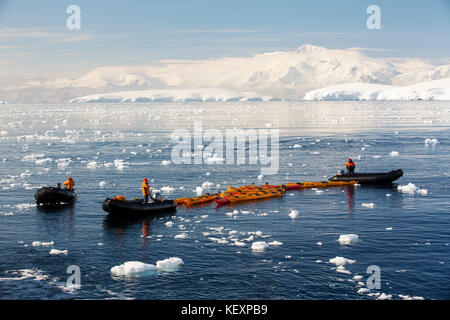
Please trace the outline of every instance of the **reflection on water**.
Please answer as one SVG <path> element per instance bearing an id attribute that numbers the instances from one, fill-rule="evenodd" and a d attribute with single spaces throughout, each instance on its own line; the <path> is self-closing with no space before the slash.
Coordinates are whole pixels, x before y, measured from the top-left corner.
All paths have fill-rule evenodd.
<path id="1" fill-rule="evenodd" d="M 347 211 L 348 214 L 350 214 L 353 212 L 354 204 L 355 206 L 354 197 L 355 187 L 353 186 L 347 186 L 345 191 L 346 195 Z"/>
<path id="2" fill-rule="evenodd" d="M 105 230 L 112 230 L 116 229 L 125 230 L 135 225 L 142 225 L 142 229 L 143 233 L 148 231 L 148 226 L 155 221 L 170 218 L 176 214 L 176 210 L 172 210 L 164 213 L 151 214 L 147 215 L 136 215 L 134 216 L 130 215 L 126 216 L 109 214 L 104 218 L 103 222 L 103 226 Z"/>

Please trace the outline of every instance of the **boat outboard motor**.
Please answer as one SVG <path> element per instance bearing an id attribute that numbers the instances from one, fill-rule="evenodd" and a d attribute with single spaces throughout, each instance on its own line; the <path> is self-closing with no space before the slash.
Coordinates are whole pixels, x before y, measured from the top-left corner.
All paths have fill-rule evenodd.
<path id="1" fill-rule="evenodd" d="M 339 170 L 337 173 L 337 176 L 341 176 L 345 173 L 344 172 L 343 170 Z"/>

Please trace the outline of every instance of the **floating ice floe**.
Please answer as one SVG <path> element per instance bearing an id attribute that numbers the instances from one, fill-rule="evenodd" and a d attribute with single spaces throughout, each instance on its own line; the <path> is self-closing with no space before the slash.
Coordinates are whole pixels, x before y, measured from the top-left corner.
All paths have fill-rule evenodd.
<path id="1" fill-rule="evenodd" d="M 169 221 L 164 224 L 168 227 L 172 227 L 173 226 L 173 222 L 171 221 Z"/>
<path id="2" fill-rule="evenodd" d="M 177 257 L 170 257 L 170 258 L 162 260 L 156 262 L 156 268 L 159 270 L 169 272 L 173 271 L 177 271 L 184 263 L 182 259 Z"/>
<path id="3" fill-rule="evenodd" d="M 99 187 L 103 189 L 104 187 L 105 189 L 106 183 L 105 181 L 101 181 L 99 184 Z"/>
<path id="4" fill-rule="evenodd" d="M 161 190 L 164 193 L 169 194 L 167 193 L 172 193 L 174 192 L 174 188 L 169 186 L 164 186 L 166 187 L 162 187 Z"/>
<path id="5" fill-rule="evenodd" d="M 214 184 L 210 182 L 207 181 L 203 183 L 202 186 L 203 189 L 210 189 L 214 187 Z"/>
<path id="6" fill-rule="evenodd" d="M 292 209 L 289 214 L 289 217 L 293 219 L 295 219 L 299 214 L 300 213 L 296 210 L 294 210 Z"/>
<path id="7" fill-rule="evenodd" d="M 341 245 L 349 245 L 357 242 L 359 238 L 358 239 L 358 235 L 354 234 L 345 234 L 340 236 L 338 240 Z"/>
<path id="8" fill-rule="evenodd" d="M 119 266 L 115 266 L 111 268 L 111 274 L 118 276 L 124 276 L 128 277 L 141 276 L 156 274 L 157 270 L 158 270 L 156 266 L 152 264 L 147 264 L 137 261 L 128 261 Z"/>
<path id="9" fill-rule="evenodd" d="M 360 275 L 355 275 L 353 278 L 353 280 L 358 281 L 359 281 L 364 277 Z"/>
<path id="10" fill-rule="evenodd" d="M 390 300 L 392 299 L 392 295 L 388 295 L 388 294 L 383 293 L 377 297 L 377 300 Z"/>
<path id="11" fill-rule="evenodd" d="M 351 271 L 350 271 L 344 268 L 346 267 L 342 266 L 337 266 L 336 271 L 340 273 L 347 274 L 351 274 Z"/>
<path id="12" fill-rule="evenodd" d="M 61 250 L 55 249 L 51 249 L 49 252 L 49 254 L 54 255 L 66 255 L 68 254 L 68 250 Z"/>
<path id="13" fill-rule="evenodd" d="M 395 151 L 392 151 L 390 154 L 391 157 L 398 157 L 399 156 L 399 152 Z"/>
<path id="14" fill-rule="evenodd" d="M 42 158 L 46 155 L 42 154 L 33 154 L 25 156 L 22 159 L 22 161 L 31 162 L 35 161 L 40 158 Z"/>
<path id="15" fill-rule="evenodd" d="M 279 241 L 274 241 L 267 243 L 272 246 L 279 246 L 283 245 L 283 243 Z"/>
<path id="16" fill-rule="evenodd" d="M 412 297 L 408 295 L 404 295 L 400 294 L 398 296 L 404 300 L 424 300 L 424 298 L 420 296 L 414 296 Z"/>
<path id="17" fill-rule="evenodd" d="M 370 292 L 371 291 L 367 288 L 361 288 L 356 292 L 359 294 L 365 294 Z"/>
<path id="18" fill-rule="evenodd" d="M 89 161 L 91 162 L 87 163 L 86 168 L 92 170 L 96 169 L 98 166 L 97 162 L 95 161 Z"/>
<path id="19" fill-rule="evenodd" d="M 37 246 L 53 246 L 54 244 L 54 242 L 53 241 L 47 242 L 34 241 L 33 243 L 32 241 L 32 246 L 36 247 Z"/>
<path id="20" fill-rule="evenodd" d="M 39 159 L 35 161 L 35 164 L 38 165 L 43 165 L 53 162 L 53 159 L 49 158 L 45 158 L 43 159 Z"/>
<path id="21" fill-rule="evenodd" d="M 428 138 L 426 139 L 425 140 L 425 146 L 427 146 L 427 147 L 431 145 L 432 146 L 434 146 L 439 143 L 438 139 L 434 138 Z"/>
<path id="22" fill-rule="evenodd" d="M 375 204 L 373 203 L 362 203 L 361 206 L 369 208 L 374 208 L 375 206 Z"/>
<path id="23" fill-rule="evenodd" d="M 339 266 L 344 266 L 348 264 L 352 264 L 356 262 L 356 260 L 353 260 L 338 256 L 336 256 L 336 257 L 329 260 L 330 263 L 334 264 L 338 267 Z"/>
<path id="24" fill-rule="evenodd" d="M 405 193 L 412 194 L 417 193 L 421 195 L 425 196 L 428 194 L 428 190 L 426 189 L 422 189 L 418 187 L 415 184 L 411 183 L 407 184 L 409 185 L 401 185 L 397 187 L 397 190 L 403 193 Z"/>
<path id="25" fill-rule="evenodd" d="M 169 166 L 171 163 L 171 161 L 169 160 L 163 160 L 161 163 L 161 165 L 165 166 Z"/>
<path id="26" fill-rule="evenodd" d="M 264 250 L 270 246 L 266 243 L 267 242 L 262 241 L 252 242 L 251 249 L 255 252 L 261 252 L 266 251 Z"/>
<path id="27" fill-rule="evenodd" d="M 173 238 L 178 239 L 185 239 L 189 236 L 187 234 L 183 233 L 181 234 L 174 235 L 176 236 Z"/>
<path id="28" fill-rule="evenodd" d="M 199 186 L 193 191 L 195 192 L 197 196 L 202 196 L 204 191 L 203 192 L 203 188 Z"/>
<path id="29" fill-rule="evenodd" d="M 126 168 L 128 168 L 129 164 L 128 162 L 123 162 L 125 161 L 121 159 L 117 159 L 115 160 L 114 161 L 114 166 L 115 166 L 117 170 L 122 170 Z"/>

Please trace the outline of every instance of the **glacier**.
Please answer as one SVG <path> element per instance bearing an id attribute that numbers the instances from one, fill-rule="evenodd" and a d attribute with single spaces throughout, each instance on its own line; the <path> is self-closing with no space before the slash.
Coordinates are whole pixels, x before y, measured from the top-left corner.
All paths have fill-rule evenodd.
<path id="1" fill-rule="evenodd" d="M 306 93 L 304 99 L 310 101 L 314 100 L 319 101 L 324 100 L 328 101 L 333 100 L 450 100 L 450 77 L 443 79 L 418 83 L 413 85 L 403 86 L 384 85 L 368 83 L 348 83 L 330 86 L 312 91 Z"/>
<path id="2" fill-rule="evenodd" d="M 250 92 L 240 92 L 231 90 L 215 88 L 201 88 L 199 89 L 170 89 L 148 90 L 142 90 L 122 91 L 104 94 L 97 94 L 85 96 L 71 100 L 72 103 L 79 102 L 217 102 L 246 101 L 271 101 L 276 99 L 270 96 L 265 96 Z"/>

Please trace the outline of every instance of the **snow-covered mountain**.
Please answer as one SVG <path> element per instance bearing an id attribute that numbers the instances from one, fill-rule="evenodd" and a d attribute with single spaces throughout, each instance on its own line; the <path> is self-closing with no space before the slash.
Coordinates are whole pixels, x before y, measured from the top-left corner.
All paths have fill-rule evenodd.
<path id="1" fill-rule="evenodd" d="M 367 83 L 349 83 L 331 86 L 311 91 L 305 94 L 304 100 L 450 100 L 450 77 L 445 79 L 429 81 L 407 86 L 399 86 L 383 85 Z"/>
<path id="2" fill-rule="evenodd" d="M 427 59 L 405 58 L 375 58 L 367 56 L 360 49 L 331 49 L 310 45 L 303 45 L 295 51 L 280 51 L 257 54 L 249 57 L 233 57 L 204 60 L 169 60 L 146 66 L 108 66 L 97 68 L 75 79 L 34 80 L 19 86 L 9 86 L 5 89 L 0 87 L 0 93 L 11 102 L 66 101 L 93 94 L 109 94 L 135 90 L 163 90 L 176 89 L 177 91 L 163 93 L 175 99 L 179 95 L 181 90 L 212 88 L 232 91 L 236 93 L 250 92 L 258 96 L 269 96 L 284 99 L 303 99 L 306 92 L 321 88 L 344 83 L 364 83 L 403 86 L 450 77 L 450 59 L 433 62 Z"/>

